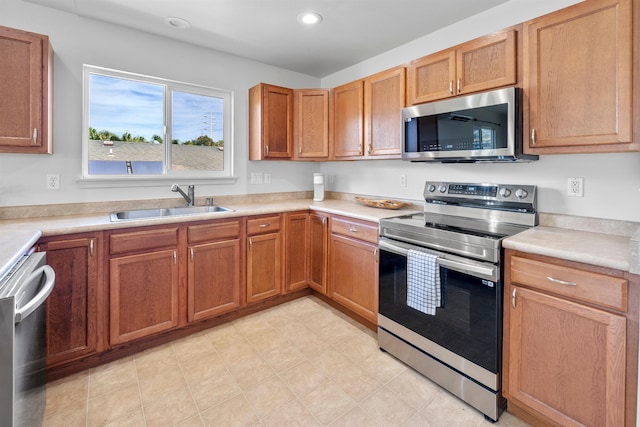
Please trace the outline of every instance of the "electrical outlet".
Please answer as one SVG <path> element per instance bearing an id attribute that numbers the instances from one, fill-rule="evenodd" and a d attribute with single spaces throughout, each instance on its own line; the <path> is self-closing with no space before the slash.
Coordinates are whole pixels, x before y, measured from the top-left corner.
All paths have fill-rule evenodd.
<path id="1" fill-rule="evenodd" d="M 263 174 L 260 172 L 252 172 L 251 175 L 251 184 L 262 184 L 263 180 Z"/>
<path id="2" fill-rule="evenodd" d="M 60 179 L 59 174 L 47 174 L 46 179 L 46 183 L 47 189 L 52 190 L 56 190 L 60 189 Z"/>
<path id="3" fill-rule="evenodd" d="M 271 173 L 264 173 L 264 184 L 270 184 L 271 182 Z"/>
<path id="4" fill-rule="evenodd" d="M 406 187 L 407 185 L 407 175 L 405 174 L 400 174 L 399 177 L 399 185 L 402 187 Z"/>
<path id="5" fill-rule="evenodd" d="M 567 196 L 578 197 L 584 197 L 584 178 L 570 177 L 568 178 L 567 191 Z"/>

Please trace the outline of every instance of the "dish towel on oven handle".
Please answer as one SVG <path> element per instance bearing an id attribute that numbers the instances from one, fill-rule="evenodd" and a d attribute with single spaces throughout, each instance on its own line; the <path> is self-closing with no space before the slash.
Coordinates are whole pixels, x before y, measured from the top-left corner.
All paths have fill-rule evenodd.
<path id="1" fill-rule="evenodd" d="M 436 255 L 420 250 L 409 249 L 407 256 L 407 305 L 426 314 L 432 315 L 436 315 L 436 308 L 441 306 L 441 289 L 440 270 Z"/>

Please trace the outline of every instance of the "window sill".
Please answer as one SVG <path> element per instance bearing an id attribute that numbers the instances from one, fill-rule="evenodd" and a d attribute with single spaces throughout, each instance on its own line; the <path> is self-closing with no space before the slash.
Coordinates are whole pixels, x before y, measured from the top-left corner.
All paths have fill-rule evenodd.
<path id="1" fill-rule="evenodd" d="M 125 177 L 119 177 L 81 178 L 76 181 L 81 188 L 102 188 L 125 187 L 145 187 L 164 186 L 168 183 L 203 185 L 216 185 L 235 184 L 238 178 L 236 177 L 195 177 L 191 178 L 183 177 L 172 177 L 168 176 L 158 177 L 136 177 L 129 176 Z"/>

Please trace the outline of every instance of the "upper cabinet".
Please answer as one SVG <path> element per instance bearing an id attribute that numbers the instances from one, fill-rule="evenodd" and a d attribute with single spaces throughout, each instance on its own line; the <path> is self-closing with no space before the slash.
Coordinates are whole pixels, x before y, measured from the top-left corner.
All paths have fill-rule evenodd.
<path id="1" fill-rule="evenodd" d="M 530 110 L 524 116 L 525 151 L 538 154 L 590 152 L 609 152 L 635 150 L 640 150 L 640 141 L 633 143 L 632 102 L 633 59 L 632 0 L 586 1 L 525 23 L 523 28 L 524 68 L 523 79 L 525 95 Z"/>
<path id="2" fill-rule="evenodd" d="M 252 87 L 249 91 L 249 160 L 281 159 L 288 159 L 292 158 L 293 134 L 293 116 L 294 94 L 292 89 L 262 83 Z"/>
<path id="3" fill-rule="evenodd" d="M 0 91 L 0 152 L 27 153 L 52 153 L 51 123 L 52 89 L 52 53 L 47 36 L 22 31 L 0 26 Z"/>
<path id="4" fill-rule="evenodd" d="M 401 133 L 402 125 L 400 111 L 405 106 L 406 78 L 406 67 L 397 67 L 392 69 L 378 73 L 368 77 L 364 81 L 364 138 L 366 145 L 366 156 L 373 158 L 399 157 L 401 153 Z"/>
<path id="5" fill-rule="evenodd" d="M 509 29 L 504 31 L 485 36 L 450 49 L 429 55 L 411 62 L 408 68 L 408 77 L 407 104 L 412 105 L 463 94 L 481 91 L 503 86 L 517 84 L 517 62 L 516 29 Z"/>
<path id="6" fill-rule="evenodd" d="M 325 160 L 329 159 L 330 137 L 329 106 L 330 94 L 330 90 L 326 89 L 300 89 L 294 91 L 294 159 L 299 160 Z"/>
<path id="7" fill-rule="evenodd" d="M 405 103 L 405 67 L 397 67 L 373 75 L 361 80 L 334 88 L 333 108 L 334 118 L 334 152 L 333 156 L 336 160 L 343 159 L 394 158 L 400 157 L 401 118 L 400 111 Z"/>
<path id="8" fill-rule="evenodd" d="M 364 137 L 363 128 L 364 106 L 363 102 L 364 96 L 364 84 L 362 80 L 335 87 L 333 93 L 334 155 L 334 159 L 354 158 L 361 157 L 364 153 L 363 149 Z"/>

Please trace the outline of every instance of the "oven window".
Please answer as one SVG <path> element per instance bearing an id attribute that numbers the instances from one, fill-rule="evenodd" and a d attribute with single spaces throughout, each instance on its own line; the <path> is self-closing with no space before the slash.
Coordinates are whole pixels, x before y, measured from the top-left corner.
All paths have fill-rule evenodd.
<path id="1" fill-rule="evenodd" d="M 425 314 L 407 306 L 407 282 L 406 257 L 382 250 L 380 258 L 379 287 L 379 310 L 382 315 L 451 351 L 494 373 L 498 373 L 499 357 L 500 305 L 501 285 L 441 267 L 442 295 L 442 307 L 436 309 L 435 316 Z"/>

